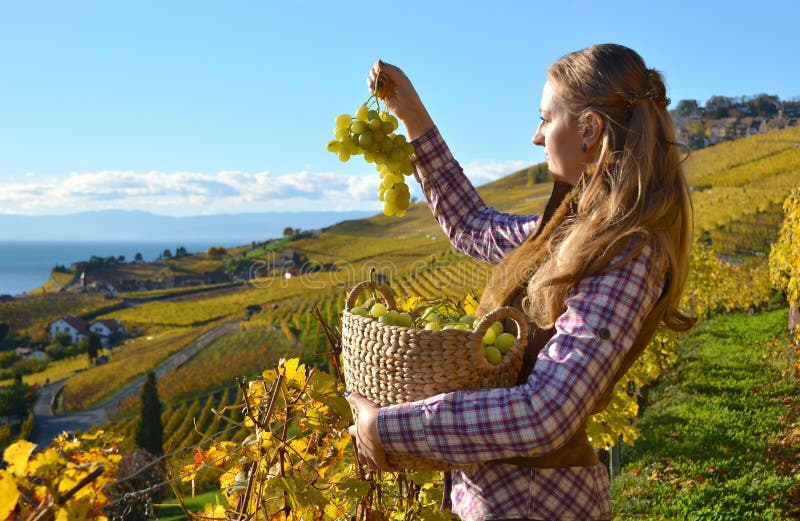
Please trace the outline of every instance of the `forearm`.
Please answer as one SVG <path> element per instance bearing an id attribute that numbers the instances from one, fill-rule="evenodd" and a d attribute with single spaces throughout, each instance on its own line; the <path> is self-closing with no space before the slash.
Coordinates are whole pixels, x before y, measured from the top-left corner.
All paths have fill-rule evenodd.
<path id="1" fill-rule="evenodd" d="M 434 123 L 426 108 L 420 104 L 420 107 L 406 115 L 402 120 L 406 129 L 406 133 L 408 141 L 412 141 L 422 136 L 434 127 Z"/>
<path id="2" fill-rule="evenodd" d="M 492 264 L 499 262 L 508 251 L 523 242 L 532 232 L 538 221 L 538 216 L 525 216 L 501 213 L 486 205 L 453 156 L 436 128 L 432 127 L 412 143 L 415 148 L 415 173 L 434 217 L 455 247 L 468 255 Z"/>

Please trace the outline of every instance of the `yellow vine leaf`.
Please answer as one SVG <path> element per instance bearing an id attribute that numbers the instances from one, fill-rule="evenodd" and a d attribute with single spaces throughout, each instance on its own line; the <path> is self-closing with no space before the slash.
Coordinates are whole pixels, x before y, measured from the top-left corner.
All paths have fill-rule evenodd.
<path id="1" fill-rule="evenodd" d="M 302 388 L 305 383 L 306 375 L 305 365 L 300 363 L 299 358 L 291 358 L 293 359 L 284 360 L 279 366 L 279 371 L 285 376 L 287 387 Z"/>
<path id="2" fill-rule="evenodd" d="M 345 517 L 345 513 L 337 504 L 331 503 L 326 505 L 323 511 L 323 521 L 333 521 Z"/>
<path id="3" fill-rule="evenodd" d="M 20 495 L 15 479 L 11 473 L 0 469 L 0 520 L 9 519 L 16 506 L 19 499 Z"/>
<path id="4" fill-rule="evenodd" d="M 4 459 L 8 464 L 9 471 L 16 476 L 21 477 L 26 475 L 28 461 L 31 454 L 36 445 L 26 440 L 20 440 L 6 448 L 4 452 Z"/>
<path id="5" fill-rule="evenodd" d="M 233 467 L 235 468 L 227 469 L 219 478 L 219 483 L 223 489 L 231 487 L 234 483 L 236 476 L 240 469 Z"/>
<path id="6" fill-rule="evenodd" d="M 477 298 L 473 292 L 468 292 L 464 300 L 463 307 L 466 314 L 474 314 L 477 309 L 479 302 Z"/>
<path id="7" fill-rule="evenodd" d="M 204 508 L 203 517 L 205 519 L 213 519 L 226 520 L 226 510 L 224 506 L 218 503 L 214 504 L 206 504 Z"/>
<path id="8" fill-rule="evenodd" d="M 421 301 L 421 297 L 417 296 L 411 296 L 397 301 L 397 308 L 399 311 L 406 312 L 410 313 L 418 308 Z"/>
<path id="9" fill-rule="evenodd" d="M 50 448 L 35 455 L 29 462 L 28 471 L 31 475 L 42 478 L 52 472 L 56 472 L 58 468 L 66 462 L 63 457 L 57 450 Z"/>

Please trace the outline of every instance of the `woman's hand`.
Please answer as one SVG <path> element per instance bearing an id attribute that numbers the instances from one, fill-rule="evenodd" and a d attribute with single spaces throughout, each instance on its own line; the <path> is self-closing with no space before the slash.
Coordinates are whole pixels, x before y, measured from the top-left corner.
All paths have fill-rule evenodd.
<path id="1" fill-rule="evenodd" d="M 377 91 L 378 96 L 385 101 L 387 107 L 405 124 L 408 140 L 416 139 L 430 129 L 434 124 L 415 89 L 408 78 L 400 68 L 378 60 L 371 70 L 367 79 L 367 83 L 371 93 Z"/>
<path id="2" fill-rule="evenodd" d="M 386 453 L 378 435 L 377 423 L 378 407 L 367 399 L 357 393 L 352 393 L 346 396 L 353 411 L 355 424 L 351 426 L 349 430 L 357 449 L 358 458 L 361 463 L 377 469 L 392 471 L 398 471 L 386 461 Z"/>

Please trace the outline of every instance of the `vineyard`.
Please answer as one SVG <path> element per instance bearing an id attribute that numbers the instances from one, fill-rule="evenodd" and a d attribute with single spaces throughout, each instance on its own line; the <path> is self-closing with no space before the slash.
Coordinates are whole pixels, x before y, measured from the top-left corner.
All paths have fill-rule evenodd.
<path id="1" fill-rule="evenodd" d="M 63 389 L 63 407 L 66 412 L 87 409 L 98 405 L 121 389 L 138 376 L 152 370 L 160 362 L 198 337 L 208 328 L 199 328 L 166 332 L 153 337 L 137 338 L 127 343 L 122 347 L 115 348 L 115 352 L 108 364 L 94 366 L 71 377 Z"/>
<path id="2" fill-rule="evenodd" d="M 293 241 L 291 247 L 316 263 L 333 263 L 333 269 L 288 277 L 258 272 L 248 288 L 216 294 L 187 295 L 179 300 L 152 301 L 107 315 L 142 330 L 144 335 L 115 349 L 110 363 L 73 375 L 64 389 L 65 410 L 82 410 L 96 405 L 217 324 L 241 320 L 235 332 L 203 348 L 198 355 L 158 380 L 158 389 L 164 408 L 161 418 L 173 485 L 183 494 L 196 490 L 222 489 L 229 506 L 208 505 L 206 516 L 224 518 L 225 511 L 295 519 L 338 519 L 352 516 L 393 516 L 398 519 L 448 519 L 436 508 L 441 495 L 437 474 L 371 474 L 354 462 L 346 429 L 351 420 L 349 408 L 342 398 L 335 357 L 322 324 L 337 328 L 348 289 L 376 273 L 401 297 L 419 297 L 423 302 L 448 297 L 458 300 L 486 286 L 492 267 L 450 250 L 424 204 L 412 204 L 403 220 L 380 216 L 337 224 L 318 236 Z M 701 319 L 738 311 L 750 313 L 782 303 L 782 291 L 797 303 L 798 269 L 797 193 L 787 201 L 787 195 L 800 184 L 800 130 L 794 128 L 720 145 L 694 153 L 687 165 L 693 192 L 698 240 L 693 247 L 690 278 L 683 305 Z M 605 450 L 620 440 L 632 445 L 638 438 L 639 390 L 650 386 L 679 359 L 675 336 L 660 333 L 618 386 L 616 396 L 605 413 L 593 417 L 587 429 L 596 448 Z M 13 322 L 15 329 L 35 328 L 64 313 L 100 309 L 110 302 L 66 293 L 51 302 L 39 296 L 0 305 L 0 322 Z M 527 176 L 515 174 L 480 188 L 488 202 L 503 210 L 522 213 L 540 212 L 550 191 L 550 184 L 527 185 Z M 116 418 L 81 443 L 95 453 L 115 442 L 130 451 L 138 419 L 138 398 L 123 403 Z M 36 456 L 16 454 L 13 478 L 20 488 L 36 470 Z M 267 262 L 274 251 L 254 244 L 250 258 Z M 9 473 L 2 473 L 0 487 L 10 488 Z M 191 269 L 210 267 L 199 259 Z M 122 442 L 107 432 L 122 434 Z"/>
<path id="3" fill-rule="evenodd" d="M 776 238 L 783 216 L 780 208 L 789 191 L 800 184 L 800 128 L 789 128 L 782 130 L 722 144 L 693 153 L 686 164 L 687 175 L 693 190 L 693 201 L 695 212 L 695 230 L 698 235 L 707 235 L 712 241 L 716 251 L 729 255 L 740 254 L 769 253 L 769 243 Z"/>

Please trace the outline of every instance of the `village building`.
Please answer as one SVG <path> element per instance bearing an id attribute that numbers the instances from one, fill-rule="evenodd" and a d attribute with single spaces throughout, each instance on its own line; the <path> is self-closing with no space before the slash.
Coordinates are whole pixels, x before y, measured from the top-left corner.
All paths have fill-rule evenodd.
<path id="1" fill-rule="evenodd" d="M 28 347 L 16 347 L 15 352 L 18 356 L 27 360 L 49 360 L 48 356 L 45 352 L 41 351 Z"/>
<path id="2" fill-rule="evenodd" d="M 66 316 L 58 319 L 50 324 L 49 329 L 51 338 L 55 339 L 57 335 L 67 333 L 70 337 L 70 342 L 75 345 L 83 338 L 87 338 L 91 333 L 88 322 L 83 318 L 75 316 Z"/>
<path id="3" fill-rule="evenodd" d="M 103 319 L 94 321 L 90 324 L 89 329 L 90 331 L 100 337 L 103 347 L 108 347 L 111 342 L 111 336 L 115 334 L 124 332 L 124 329 L 120 321 L 116 319 Z"/>
<path id="4" fill-rule="evenodd" d="M 108 347 L 111 343 L 111 337 L 116 333 L 124 333 L 125 329 L 119 320 L 115 319 L 106 319 L 96 320 L 91 323 L 80 317 L 74 316 L 66 316 L 58 319 L 50 324 L 49 329 L 51 338 L 55 339 L 57 335 L 67 333 L 72 344 L 77 344 L 81 339 L 89 337 L 92 333 L 99 337 L 103 346 Z"/>

